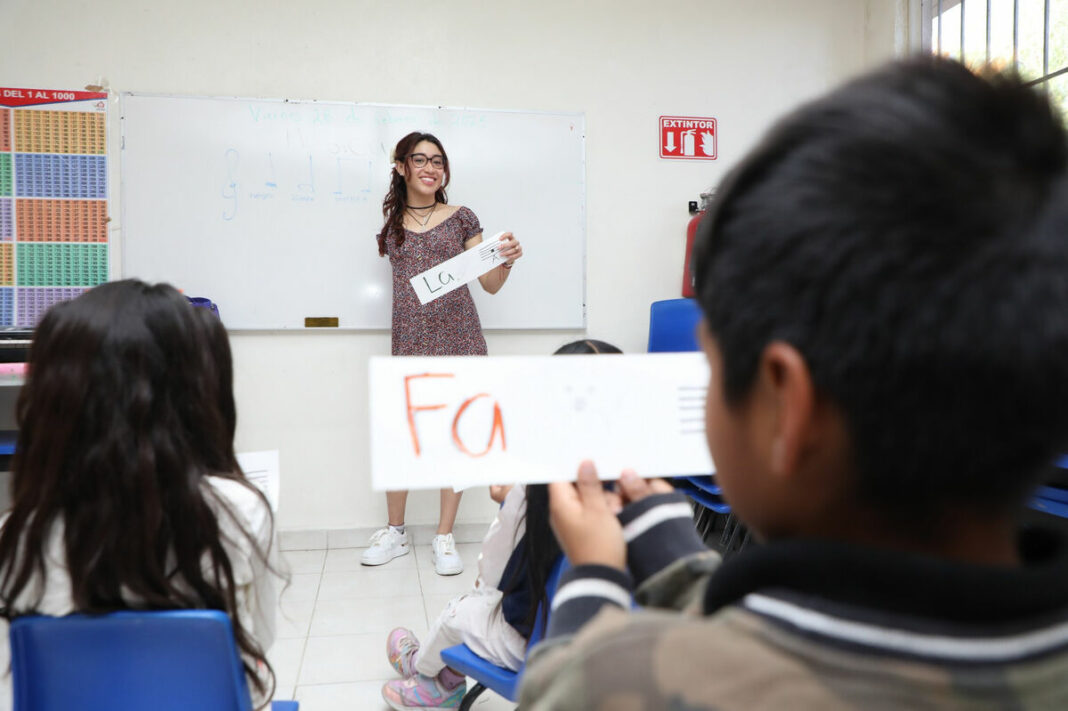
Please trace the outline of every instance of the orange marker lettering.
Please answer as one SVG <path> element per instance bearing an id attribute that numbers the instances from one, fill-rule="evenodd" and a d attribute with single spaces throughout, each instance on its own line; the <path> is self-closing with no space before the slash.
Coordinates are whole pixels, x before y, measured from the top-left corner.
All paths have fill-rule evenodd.
<path id="1" fill-rule="evenodd" d="M 493 422 L 487 446 L 482 452 L 474 453 L 467 449 L 460 437 L 458 431 L 459 420 L 469 405 L 476 399 L 490 396 L 486 393 L 480 393 L 464 401 L 455 415 L 452 426 L 452 435 L 455 445 L 463 452 L 472 457 L 481 457 L 488 453 L 492 447 L 496 434 L 500 433 L 502 451 L 506 451 L 506 441 L 502 414 L 499 404 L 495 400 Z"/>
<path id="2" fill-rule="evenodd" d="M 411 435 L 416 456 L 421 456 L 421 452 L 419 440 L 415 424 L 414 415 L 416 412 L 423 411 L 438 410 L 447 406 L 444 404 L 417 406 L 413 406 L 411 399 L 410 384 L 413 379 L 420 378 L 448 378 L 455 377 L 450 373 L 425 373 L 405 376 L 405 392 L 408 422 Z"/>

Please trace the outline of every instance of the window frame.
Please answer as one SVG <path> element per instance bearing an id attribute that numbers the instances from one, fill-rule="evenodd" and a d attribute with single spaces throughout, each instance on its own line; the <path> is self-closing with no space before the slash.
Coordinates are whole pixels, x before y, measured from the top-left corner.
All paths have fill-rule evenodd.
<path id="1" fill-rule="evenodd" d="M 977 4 L 985 5 L 985 63 L 991 60 L 991 10 L 992 0 L 920 0 L 921 47 L 925 50 L 937 54 L 942 54 L 942 25 L 946 12 L 959 5 L 961 9 L 959 47 L 955 59 L 965 63 L 966 33 L 965 11 L 968 6 Z M 1050 10 L 1051 0 L 1043 0 L 1042 69 L 1041 75 L 1026 81 L 1027 86 L 1041 86 L 1053 79 L 1068 73 L 1068 62 L 1063 66 L 1050 69 L 1050 45 L 1051 25 Z M 1013 0 L 1013 46 L 1012 67 L 1018 69 L 1020 54 L 1020 0 Z M 1038 0 L 1023 0 L 1027 2 L 1035 2 Z"/>

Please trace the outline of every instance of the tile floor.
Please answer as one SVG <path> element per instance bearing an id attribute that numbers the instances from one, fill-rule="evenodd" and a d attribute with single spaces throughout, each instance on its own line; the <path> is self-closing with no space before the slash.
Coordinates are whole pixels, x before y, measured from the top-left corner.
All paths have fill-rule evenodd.
<path id="1" fill-rule="evenodd" d="M 358 562 L 363 548 L 341 548 L 283 551 L 291 570 L 291 584 L 281 595 L 277 639 L 268 656 L 278 677 L 277 699 L 298 699 L 302 711 L 376 711 L 389 709 L 380 696 L 383 682 L 397 677 L 386 658 L 385 642 L 388 632 L 395 626 L 408 626 L 421 638 L 449 599 L 473 586 L 479 543 L 457 544 L 457 548 L 464 561 L 465 571 L 461 575 L 445 577 L 434 574 L 429 543 L 414 545 L 411 553 L 381 567 L 364 567 Z M 516 707 L 490 691 L 485 691 L 473 707 L 481 711 L 502 711 Z"/>

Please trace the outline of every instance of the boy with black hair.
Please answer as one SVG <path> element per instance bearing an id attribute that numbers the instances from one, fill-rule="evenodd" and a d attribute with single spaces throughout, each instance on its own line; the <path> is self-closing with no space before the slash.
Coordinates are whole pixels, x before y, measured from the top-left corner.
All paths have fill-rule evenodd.
<path id="1" fill-rule="evenodd" d="M 1020 530 L 1016 519 L 1050 463 L 1068 444 L 1068 141 L 1046 98 L 1014 78 L 977 76 L 947 59 L 916 58 L 867 74 L 784 119 L 727 179 L 700 230 L 694 269 L 704 319 L 700 337 L 711 368 L 705 427 L 720 486 L 735 512 L 764 542 L 722 563 L 695 536 L 687 503 L 666 484 L 623 472 L 617 500 L 604 492 L 589 461 L 581 466 L 577 484 L 551 484 L 553 527 L 573 565 L 555 596 L 548 639 L 533 652 L 521 687 L 523 709 L 687 709 L 1068 708 L 1068 540 L 1051 529 Z M 628 613 L 631 590 L 647 608 L 685 609 Z"/>

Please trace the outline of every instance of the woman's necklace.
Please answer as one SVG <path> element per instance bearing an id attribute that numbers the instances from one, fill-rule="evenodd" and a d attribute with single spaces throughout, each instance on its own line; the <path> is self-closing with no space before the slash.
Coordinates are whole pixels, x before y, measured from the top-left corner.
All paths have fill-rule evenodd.
<path id="1" fill-rule="evenodd" d="M 430 206 L 416 207 L 410 207 L 406 208 L 408 212 L 416 223 L 423 227 L 426 226 L 434 213 L 436 208 L 437 202 L 436 202 Z M 429 209 L 430 210 L 425 219 L 420 220 L 419 216 L 417 216 L 413 210 L 424 210 Z"/>

